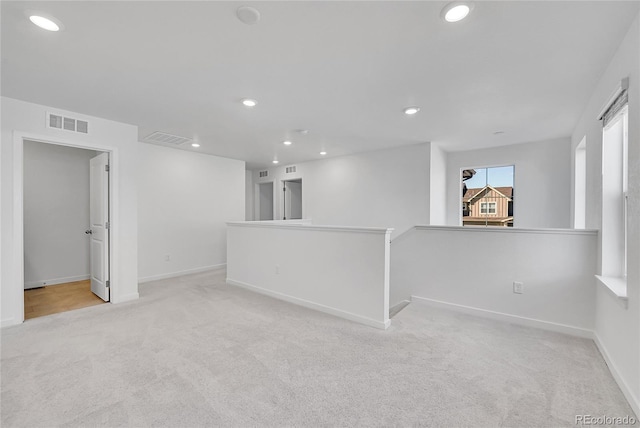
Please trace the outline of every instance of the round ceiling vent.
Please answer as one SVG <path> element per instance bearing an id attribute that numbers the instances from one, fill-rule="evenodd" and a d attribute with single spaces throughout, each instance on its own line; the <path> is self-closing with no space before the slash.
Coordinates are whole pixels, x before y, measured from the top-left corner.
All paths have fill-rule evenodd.
<path id="1" fill-rule="evenodd" d="M 242 6 L 237 9 L 236 14 L 239 20 L 248 25 L 252 25 L 257 23 L 260 19 L 260 13 L 256 8 L 246 6 Z"/>

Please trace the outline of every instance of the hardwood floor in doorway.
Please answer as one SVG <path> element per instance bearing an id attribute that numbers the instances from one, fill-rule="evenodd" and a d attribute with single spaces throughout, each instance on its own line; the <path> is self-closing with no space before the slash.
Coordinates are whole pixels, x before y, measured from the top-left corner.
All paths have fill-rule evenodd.
<path id="1" fill-rule="evenodd" d="M 68 311 L 101 304 L 105 302 L 90 291 L 90 280 L 79 281 L 43 287 L 24 291 L 25 313 L 25 320 L 47 315 Z"/>

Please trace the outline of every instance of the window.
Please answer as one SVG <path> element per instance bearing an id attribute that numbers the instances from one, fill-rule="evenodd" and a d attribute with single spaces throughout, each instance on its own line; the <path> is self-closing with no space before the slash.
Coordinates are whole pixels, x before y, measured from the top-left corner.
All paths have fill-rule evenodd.
<path id="1" fill-rule="evenodd" d="M 463 169 L 461 174 L 462 188 L 462 225 L 467 226 L 490 226 L 513 227 L 514 221 L 513 205 L 514 201 L 514 173 L 515 167 L 512 165 L 499 167 L 486 167 L 471 169 Z"/>
<path id="2" fill-rule="evenodd" d="M 496 214 L 496 202 L 482 202 L 481 205 L 481 213 L 484 214 Z"/>
<path id="3" fill-rule="evenodd" d="M 602 203 L 602 277 L 626 278 L 627 230 L 628 141 L 628 109 L 626 104 L 607 119 L 605 114 L 603 126 Z"/>

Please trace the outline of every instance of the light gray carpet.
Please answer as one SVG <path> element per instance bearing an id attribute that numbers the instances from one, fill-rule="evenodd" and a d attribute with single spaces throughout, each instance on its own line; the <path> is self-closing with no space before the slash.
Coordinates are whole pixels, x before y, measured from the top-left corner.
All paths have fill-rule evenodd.
<path id="1" fill-rule="evenodd" d="M 240 427 L 263 426 L 575 426 L 575 414 L 621 416 L 633 414 L 592 341 L 468 316 L 411 304 L 396 315 L 389 330 L 385 332 L 225 285 L 223 270 L 140 285 L 141 300 L 118 305 L 104 305 L 32 320 L 21 325 L 2 330 L 2 427 L 81 426 L 159 426 L 182 427 L 211 426 Z"/>

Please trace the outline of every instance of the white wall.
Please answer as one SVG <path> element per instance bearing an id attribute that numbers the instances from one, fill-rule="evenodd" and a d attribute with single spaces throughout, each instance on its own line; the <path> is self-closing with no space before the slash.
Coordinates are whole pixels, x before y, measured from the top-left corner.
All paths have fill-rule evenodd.
<path id="1" fill-rule="evenodd" d="M 21 175 L 18 182 L 14 182 L 14 156 L 21 161 L 22 143 L 14 142 L 14 136 L 24 136 L 32 140 L 47 140 L 61 142 L 70 145 L 89 146 L 93 149 L 112 151 L 112 166 L 113 192 L 117 193 L 119 200 L 113 201 L 112 220 L 112 243 L 120 248 L 116 257 L 112 258 L 112 303 L 138 298 L 137 252 L 137 127 L 129 125 L 8 98 L 1 97 L 1 148 L 2 152 L 1 185 L 2 271 L 0 275 L 1 321 L 3 326 L 20 323 L 24 316 L 22 302 L 23 288 L 21 267 L 22 249 L 16 254 L 16 241 L 13 236 L 16 217 L 23 207 L 14 205 L 14 188 L 21 185 Z M 90 133 L 86 135 L 46 127 L 46 111 L 58 112 L 89 121 Z"/>
<path id="2" fill-rule="evenodd" d="M 448 187 L 447 186 L 447 153 L 435 143 L 431 143 L 430 171 L 430 219 L 429 224 L 434 225 L 446 225 L 447 208 L 446 204 Z"/>
<path id="3" fill-rule="evenodd" d="M 253 174 L 251 170 L 246 170 L 245 173 L 245 220 L 250 221 L 254 220 L 254 204 L 253 197 L 254 199 L 253 178 Z"/>
<path id="4" fill-rule="evenodd" d="M 593 278 L 597 253 L 595 231 L 538 231 L 529 229 L 449 227 L 426 226 L 418 227 L 392 243 L 391 252 L 391 307 L 412 295 L 455 306 L 474 308 L 476 313 L 491 312 L 506 315 L 502 318 L 523 321 L 538 320 L 533 325 L 590 337 L 594 325 L 595 289 Z M 513 281 L 524 282 L 524 294 L 513 294 Z"/>
<path id="5" fill-rule="evenodd" d="M 594 90 L 584 111 L 572 135 L 572 149 L 576 147 L 586 135 L 587 176 L 586 219 L 587 227 L 601 229 L 602 197 L 602 125 L 597 116 L 622 78 L 629 77 L 629 193 L 628 266 L 627 286 L 628 306 L 620 305 L 619 300 L 598 283 L 596 299 L 596 321 L 595 330 L 598 344 L 621 388 L 633 406 L 636 414 L 640 414 L 640 151 L 640 16 L 636 18 L 629 31 Z"/>
<path id="6" fill-rule="evenodd" d="M 26 141 L 24 147 L 24 274 L 25 288 L 88 279 L 90 274 L 89 243 L 88 235 L 83 232 L 90 226 L 89 215 L 89 160 L 97 155 L 95 151 L 42 143 Z"/>
<path id="7" fill-rule="evenodd" d="M 294 219 L 293 223 L 275 222 L 228 223 L 228 253 L 227 282 L 275 297 L 355 321 L 380 328 L 389 327 L 389 230 L 304 225 Z"/>
<path id="8" fill-rule="evenodd" d="M 145 281 L 173 276 L 220 266 L 226 263 L 226 221 L 242 221 L 245 216 L 245 162 L 142 143 L 138 143 L 140 158 L 138 173 L 138 217 L 139 251 L 138 263 L 140 280 Z"/>
<path id="9" fill-rule="evenodd" d="M 571 198 L 570 142 L 568 138 L 555 140 L 521 144 L 468 151 L 454 152 L 447 153 L 447 225 L 461 225 L 461 184 L 460 173 L 461 169 L 494 166 L 515 165 L 515 179 L 514 226 L 522 228 L 568 228 L 572 226 L 571 213 Z"/>
<path id="10" fill-rule="evenodd" d="M 297 173 L 285 174 L 286 165 L 268 169 L 270 176 L 260 179 L 256 169 L 253 176 L 254 183 L 267 182 L 276 180 L 276 197 L 276 219 L 282 219 L 282 203 L 281 180 L 302 178 L 303 184 L 303 218 L 312 218 L 315 224 L 395 228 L 394 237 L 417 224 L 423 224 L 429 222 L 430 144 L 423 144 L 326 159 L 296 164 Z"/>

